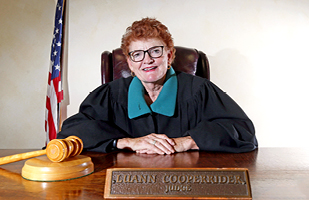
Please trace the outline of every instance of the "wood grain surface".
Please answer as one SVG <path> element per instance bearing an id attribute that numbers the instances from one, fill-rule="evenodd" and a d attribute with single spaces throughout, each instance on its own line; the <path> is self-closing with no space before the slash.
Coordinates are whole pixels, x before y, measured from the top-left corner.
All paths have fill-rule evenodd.
<path id="1" fill-rule="evenodd" d="M 82 155 L 90 156 L 94 165 L 94 173 L 84 177 L 68 181 L 52 182 L 39 182 L 26 180 L 22 178 L 21 173 L 25 160 L 0 166 L 0 199 L 89 199 L 94 200 L 99 199 L 103 199 L 106 170 L 108 168 L 126 167 L 133 168 L 215 168 L 248 168 L 252 191 L 252 196 L 254 200 L 290 199 L 309 199 L 309 149 L 285 148 L 261 148 L 253 152 L 237 154 L 226 153 L 206 152 L 191 151 L 169 155 L 146 155 L 129 152 L 116 152 L 107 154 L 92 152 L 83 152 Z M 9 150 L 1 149 L 0 156 L 4 156 L 31 151 L 29 150 Z"/>

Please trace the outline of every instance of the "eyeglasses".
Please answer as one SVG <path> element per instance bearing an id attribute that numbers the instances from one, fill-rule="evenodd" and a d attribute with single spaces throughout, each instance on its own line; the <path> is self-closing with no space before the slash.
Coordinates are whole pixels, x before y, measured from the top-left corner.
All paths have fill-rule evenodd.
<path id="1" fill-rule="evenodd" d="M 129 52 L 128 54 L 131 60 L 135 62 L 139 62 L 143 60 L 145 57 L 146 51 L 150 57 L 153 58 L 158 58 L 162 56 L 163 54 L 163 47 L 165 46 L 156 46 L 149 48 L 150 49 L 143 51 L 145 50 L 137 50 Z"/>

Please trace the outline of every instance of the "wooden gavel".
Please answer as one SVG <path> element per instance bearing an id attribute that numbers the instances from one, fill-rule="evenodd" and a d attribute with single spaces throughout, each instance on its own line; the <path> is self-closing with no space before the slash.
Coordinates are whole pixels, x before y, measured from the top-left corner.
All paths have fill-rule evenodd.
<path id="1" fill-rule="evenodd" d="M 39 156 L 44 155 L 46 154 L 49 159 L 53 162 L 60 162 L 69 157 L 77 156 L 78 155 L 82 152 L 83 148 L 83 143 L 81 139 L 76 136 L 70 136 L 65 139 L 56 139 L 52 140 L 48 143 L 46 148 L 45 150 L 41 150 L 30 152 L 13 155 L 0 158 L 0 165 L 6 164 L 26 159 Z"/>

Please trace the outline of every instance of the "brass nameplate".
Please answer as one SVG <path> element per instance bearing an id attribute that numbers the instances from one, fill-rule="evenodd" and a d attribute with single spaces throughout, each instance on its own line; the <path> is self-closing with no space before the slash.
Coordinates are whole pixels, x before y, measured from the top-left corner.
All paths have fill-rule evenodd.
<path id="1" fill-rule="evenodd" d="M 211 199 L 215 198 L 236 199 L 252 199 L 251 189 L 249 179 L 248 169 L 242 168 L 114 168 L 112 169 L 107 169 L 105 185 L 104 198 L 109 199 L 121 198 L 122 199 L 152 199 L 156 198 L 165 199 L 192 199 L 192 197 L 200 199 Z"/>

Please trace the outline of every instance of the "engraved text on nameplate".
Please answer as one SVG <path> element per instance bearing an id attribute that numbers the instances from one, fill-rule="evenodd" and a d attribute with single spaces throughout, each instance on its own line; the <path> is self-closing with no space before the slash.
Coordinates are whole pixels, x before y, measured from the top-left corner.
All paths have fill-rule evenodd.
<path id="1" fill-rule="evenodd" d="M 138 168 L 132 168 L 130 169 L 124 168 L 107 169 L 107 179 L 105 187 L 105 197 L 152 197 L 214 197 L 233 197 L 251 199 L 251 192 L 247 169 L 213 169 L 206 168 L 184 169 L 160 169 Z"/>

